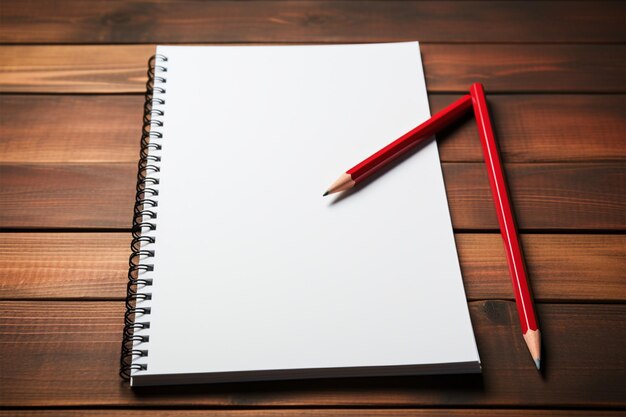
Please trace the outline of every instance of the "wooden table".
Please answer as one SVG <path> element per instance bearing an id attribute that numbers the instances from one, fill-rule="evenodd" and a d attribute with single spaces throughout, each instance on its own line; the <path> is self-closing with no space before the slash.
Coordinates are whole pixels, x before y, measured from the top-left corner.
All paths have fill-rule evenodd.
<path id="1" fill-rule="evenodd" d="M 0 415 L 108 415 L 143 416 L 148 408 L 156 416 L 200 416 L 212 409 L 215 415 L 317 416 L 324 415 L 478 415 L 517 416 L 622 415 L 626 401 L 626 120 L 626 29 L 623 2 L 450 1 L 214 2 L 123 1 L 96 2 L 80 1 L 2 1 L 0 14 L 0 322 Z M 485 84 L 503 154 L 541 322 L 545 346 L 543 375 L 535 370 L 520 333 L 502 245 L 475 126 L 471 120 L 439 138 L 444 174 L 469 303 L 484 370 L 483 375 L 363 378 L 235 384 L 166 388 L 133 392 L 117 375 L 146 64 L 157 43 L 304 43 L 381 42 L 420 39 L 432 108 L 435 112 L 467 90 L 474 80 Z"/>

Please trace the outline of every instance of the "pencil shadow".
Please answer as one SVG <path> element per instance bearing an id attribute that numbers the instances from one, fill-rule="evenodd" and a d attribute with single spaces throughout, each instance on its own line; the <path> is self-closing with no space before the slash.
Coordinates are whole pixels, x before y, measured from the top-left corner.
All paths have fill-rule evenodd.
<path id="1" fill-rule="evenodd" d="M 435 398 L 445 401 L 471 401 L 477 394 L 485 391 L 482 374 L 457 374 L 453 375 L 395 376 L 335 378 L 257 382 L 227 383 L 132 388 L 132 395 L 138 399 L 145 400 L 156 399 L 160 401 L 171 400 L 200 401 L 223 404 L 230 406 L 256 406 L 264 404 L 279 404 L 283 402 L 305 402 L 310 401 L 318 403 L 325 398 L 329 403 L 336 399 L 343 398 L 347 401 L 357 403 L 370 403 L 377 399 L 384 401 L 389 398 L 395 398 L 400 402 L 406 401 L 417 402 Z"/>

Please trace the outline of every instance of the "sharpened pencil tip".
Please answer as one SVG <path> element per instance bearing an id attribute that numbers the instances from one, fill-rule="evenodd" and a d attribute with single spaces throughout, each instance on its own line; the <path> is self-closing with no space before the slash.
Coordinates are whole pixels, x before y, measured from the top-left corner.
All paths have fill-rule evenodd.
<path id="1" fill-rule="evenodd" d="M 537 369 L 540 370 L 540 359 L 535 359 L 534 361 Z"/>
<path id="2" fill-rule="evenodd" d="M 329 193 L 329 191 L 326 191 L 323 195 L 323 196 L 327 196 Z"/>

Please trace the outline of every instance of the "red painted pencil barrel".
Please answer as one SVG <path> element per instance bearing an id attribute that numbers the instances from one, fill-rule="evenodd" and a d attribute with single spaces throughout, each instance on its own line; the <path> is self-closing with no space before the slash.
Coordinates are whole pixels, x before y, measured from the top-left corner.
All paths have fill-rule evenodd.
<path id="1" fill-rule="evenodd" d="M 420 143 L 429 138 L 442 129 L 456 120 L 471 108 L 472 104 L 471 95 L 466 95 L 439 112 L 434 116 L 378 151 L 346 172 L 356 182 L 362 180 L 372 173 L 378 170 L 404 154 Z"/>
<path id="2" fill-rule="evenodd" d="M 498 219 L 504 244 L 514 290 L 516 302 L 523 334 L 530 330 L 538 330 L 537 323 L 533 308 L 532 297 L 528 286 L 526 270 L 508 193 L 503 168 L 501 163 L 493 129 L 489 115 L 484 90 L 482 84 L 476 83 L 471 86 L 471 95 L 483 151 L 487 167 L 489 180 L 494 199 Z"/>

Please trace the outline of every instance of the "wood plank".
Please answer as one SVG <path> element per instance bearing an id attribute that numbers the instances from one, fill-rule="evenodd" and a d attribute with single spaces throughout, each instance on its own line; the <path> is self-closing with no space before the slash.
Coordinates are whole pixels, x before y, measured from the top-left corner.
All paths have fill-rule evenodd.
<path id="1" fill-rule="evenodd" d="M 36 163 L 133 162 L 137 161 L 143 104 L 143 98 L 138 95 L 0 95 L 0 163 Z M 555 162 L 626 161 L 626 95 L 490 95 L 489 102 L 504 161 L 510 162 Z M 441 159 L 446 162 L 481 162 L 483 158 L 475 123 L 469 118 L 438 136 Z M 430 98 L 433 114 L 456 99 L 459 95 L 433 94 Z"/>
<path id="2" fill-rule="evenodd" d="M 626 300 L 626 281 L 623 276 L 626 269 L 626 235 L 522 235 L 522 244 L 531 285 L 536 301 L 622 301 Z M 455 235 L 467 297 L 472 300 L 493 299 L 514 299 L 506 258 L 501 237 L 497 234 L 490 235 L 461 233 Z"/>
<path id="3" fill-rule="evenodd" d="M 236 1 L 193 2 L 143 1 L 111 1 L 94 3 L 87 0 L 63 1 L 63 8 L 49 1 L 7 2 L 0 10 L 0 43 L 117 43 L 278 42 L 377 42 L 411 40 L 434 42 L 623 42 L 625 26 L 623 8 L 619 2 L 568 1 L 559 3 L 535 1 L 468 2 L 462 1 L 443 2 L 375 1 L 255 1 L 243 7 Z"/>
<path id="4" fill-rule="evenodd" d="M 130 235 L 125 233 L 0 233 L 0 299 L 10 300 L 29 299 L 124 299 L 126 289 Z M 609 302 L 626 301 L 626 281 L 623 277 L 626 270 L 626 235 L 522 235 L 522 241 L 536 301 L 560 301 Z M 502 241 L 498 234 L 460 234 L 455 235 L 467 296 L 469 300 L 502 299 L 514 300 Z"/>
<path id="5" fill-rule="evenodd" d="M 483 366 L 483 375 L 467 375 L 361 378 L 209 385 L 192 387 L 165 387 L 132 391 L 117 378 L 123 306 L 121 302 L 84 302 L 0 302 L 0 369 L 0 407 L 97 406 L 146 406 L 289 407 L 376 407 L 391 406 L 508 407 L 524 404 L 528 407 L 620 407 L 624 405 L 626 340 L 623 333 L 626 323 L 626 305 L 537 305 L 544 338 L 545 367 L 543 377 L 534 367 L 520 332 L 514 303 L 506 301 L 486 301 L 469 304 Z"/>
<path id="6" fill-rule="evenodd" d="M 0 46 L 0 61 L 4 63 L 0 71 L 0 92 L 32 92 L 119 93 L 124 92 L 145 93 L 146 70 L 149 57 L 155 53 L 154 45 L 106 46 Z"/>
<path id="7" fill-rule="evenodd" d="M 0 228 L 130 228 L 135 192 L 136 164 L 0 164 Z M 518 224 L 522 230 L 586 229 L 625 230 L 626 201 L 623 197 L 623 191 L 626 187 L 626 171 L 622 163 L 607 162 L 603 163 L 511 164 L 506 165 L 513 203 L 517 213 Z M 444 163 L 443 168 L 453 224 L 456 229 L 473 229 L 498 230 L 497 221 L 484 164 L 480 163 Z"/>
<path id="8" fill-rule="evenodd" d="M 139 142 L 142 124 L 144 97 L 137 95 L 120 96 L 38 95 L 0 95 L 0 162 L 23 163 L 36 163 L 137 162 L 139 155 Z"/>
<path id="9" fill-rule="evenodd" d="M 61 165 L 54 164 L 26 165 L 0 165 L 0 227 L 39 228 L 53 227 L 58 228 L 74 227 L 79 228 L 130 228 L 131 224 L 135 196 L 136 164 L 83 164 Z"/>
<path id="10" fill-rule="evenodd" d="M 126 289 L 131 237 L 130 233 L 0 233 L 0 299 L 46 298 L 67 299 L 96 299 L 101 298 L 123 300 L 126 295 Z"/>
<path id="11" fill-rule="evenodd" d="M 508 45 L 486 44 L 479 45 L 423 44 L 421 49 L 429 92 L 466 92 L 472 82 L 484 82 L 487 92 L 572 92 L 587 93 L 626 92 L 626 46 L 618 44 L 606 45 Z M 156 51 L 154 45 L 89 45 L 85 46 L 0 46 L 0 92 L 7 93 L 13 92 L 106 93 L 144 93 L 148 57 Z"/>
<path id="12" fill-rule="evenodd" d="M 625 161 L 626 155 L 626 95 L 570 95 L 488 95 L 488 103 L 495 129 L 502 157 L 505 162 L 552 162 Z M 484 161 L 475 123 L 470 115 L 465 122 L 452 127 L 438 136 L 438 141 L 442 162 Z M 430 95 L 431 110 L 433 114 L 452 102 L 458 95 L 438 95 Z"/>
<path id="13" fill-rule="evenodd" d="M 625 230 L 626 199 L 623 198 L 623 191 L 626 187 L 626 171 L 622 163 L 576 163 L 572 164 L 560 163 L 558 164 L 506 164 L 505 168 L 512 202 L 519 228 L 526 230 L 546 230 L 565 229 L 569 230 L 592 229 L 602 229 Z M 472 229 L 481 228 L 498 230 L 492 196 L 488 184 L 485 165 L 481 163 L 443 163 L 443 171 L 453 224 L 456 229 Z"/>
<path id="14" fill-rule="evenodd" d="M 500 417 L 623 417 L 623 411 L 607 410 L 563 410 L 478 409 L 384 409 L 276 409 L 228 410 L 210 409 L 210 417 L 371 417 L 447 417 L 483 416 Z M 146 410 L 132 410 L 126 409 L 104 410 L 83 409 L 79 410 L 65 409 L 61 410 L 14 410 L 6 411 L 0 410 L 0 417 L 95 417 L 142 417 L 146 415 Z M 200 410 L 169 409 L 165 410 L 149 410 L 150 417 L 207 417 L 207 410 Z"/>

